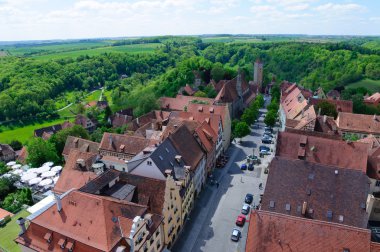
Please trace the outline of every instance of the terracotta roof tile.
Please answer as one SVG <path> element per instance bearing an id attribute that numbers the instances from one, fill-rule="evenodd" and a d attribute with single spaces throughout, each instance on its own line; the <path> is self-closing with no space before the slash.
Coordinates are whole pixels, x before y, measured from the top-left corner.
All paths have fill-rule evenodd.
<path id="1" fill-rule="evenodd" d="M 14 215 L 12 213 L 7 211 L 4 209 L 0 208 L 0 220 L 8 216 L 12 217 Z"/>
<path id="2" fill-rule="evenodd" d="M 137 154 L 150 145 L 151 145 L 151 141 L 142 137 L 133 136 L 117 134 L 109 133 L 104 133 L 99 148 L 102 151 L 108 151 L 126 154 L 132 156 L 136 155 Z"/>
<path id="3" fill-rule="evenodd" d="M 92 141 L 76 137 L 70 136 L 69 135 L 66 141 L 64 149 L 62 154 L 64 155 L 68 155 L 71 149 L 77 149 L 81 151 L 81 152 L 85 152 L 98 153 L 99 145 L 99 143 L 93 142 Z"/>
<path id="4" fill-rule="evenodd" d="M 83 153 L 78 150 L 74 149 L 70 151 L 66 163 L 58 180 L 53 190 L 58 193 L 63 193 L 73 188 L 78 189 L 80 188 L 91 180 L 98 176 L 93 172 L 89 171 L 91 165 L 95 162 L 97 155 L 93 153 Z M 82 170 L 77 165 L 77 159 L 83 159 L 86 165 Z"/>
<path id="5" fill-rule="evenodd" d="M 116 200 L 105 197 L 89 194 L 77 191 L 72 191 L 62 199 L 62 209 L 59 213 L 55 204 L 35 218 L 31 221 L 33 225 L 37 225 L 46 228 L 55 233 L 53 237 L 59 234 L 78 242 L 103 251 L 110 251 L 123 239 L 118 219 L 126 218 L 132 220 L 137 216 L 142 216 L 146 211 L 146 207 L 125 201 Z M 25 234 L 19 237 L 17 241 L 21 243 L 32 244 L 38 239 L 32 229 L 28 228 Z M 55 243 L 50 245 L 54 247 L 53 251 L 57 251 L 58 244 Z M 122 224 L 126 224 L 127 220 L 122 220 Z"/>
<path id="6" fill-rule="evenodd" d="M 23 146 L 21 150 L 20 151 L 19 155 L 18 155 L 17 159 L 20 163 L 25 164 L 26 162 L 26 160 L 28 156 L 28 152 L 26 146 Z"/>
<path id="7" fill-rule="evenodd" d="M 348 113 L 340 112 L 336 120 L 337 126 L 340 129 L 345 131 L 356 132 L 361 132 L 371 134 L 380 134 L 380 116 L 373 115 L 357 114 Z"/>
<path id="8" fill-rule="evenodd" d="M 331 165 L 346 169 L 350 169 L 366 172 L 367 162 L 367 157 L 368 145 L 364 143 L 356 143 L 358 142 L 348 143 L 344 141 L 312 136 L 308 136 L 287 132 L 281 132 L 278 134 L 276 154 L 278 156 L 294 159 L 298 159 L 299 157 L 298 152 L 303 138 L 307 138 L 305 146 L 305 160 L 310 162 L 319 163 L 327 165 Z"/>
<path id="9" fill-rule="evenodd" d="M 269 167 L 269 174 L 261 206 L 262 211 L 263 210 L 286 214 L 294 216 L 303 217 L 302 210 L 305 205 L 305 216 L 317 220 L 328 221 L 363 228 L 367 227 L 368 214 L 366 213 L 365 206 L 369 190 L 368 177 L 363 172 L 355 170 L 341 168 L 334 166 L 328 166 L 309 162 L 301 160 L 292 160 L 280 157 L 275 157 L 272 161 Z M 286 204 L 290 204 L 290 210 L 285 209 Z M 339 219 L 341 214 L 344 218 L 342 223 Z M 274 207 L 271 207 L 270 201 L 273 201 Z M 331 211 L 331 219 L 328 215 L 328 211 Z"/>
<path id="10" fill-rule="evenodd" d="M 313 252 L 328 251 L 336 251 L 343 252 L 343 249 L 347 249 L 352 252 L 370 251 L 370 243 L 371 236 L 370 231 L 366 229 L 350 227 L 345 225 L 290 216 L 266 211 L 253 211 L 250 216 L 248 235 L 245 252 L 264 252 L 281 251 L 285 252 L 298 251 L 309 251 Z"/>
<path id="11" fill-rule="evenodd" d="M 173 110 L 182 111 L 184 110 L 186 106 L 188 106 L 191 102 L 196 101 L 201 101 L 208 104 L 212 105 L 214 102 L 214 100 L 210 98 L 199 97 L 189 96 L 177 95 L 176 98 L 165 97 L 161 97 L 160 99 L 160 103 L 161 109 L 173 111 Z"/>

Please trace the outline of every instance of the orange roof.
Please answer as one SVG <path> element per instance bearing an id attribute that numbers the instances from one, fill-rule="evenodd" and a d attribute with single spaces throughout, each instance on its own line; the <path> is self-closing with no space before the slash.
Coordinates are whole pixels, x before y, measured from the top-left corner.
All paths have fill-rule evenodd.
<path id="1" fill-rule="evenodd" d="M 97 101 L 92 101 L 88 102 L 85 106 L 86 107 L 93 107 L 97 105 Z"/>
<path id="2" fill-rule="evenodd" d="M 13 214 L 9 212 L 4 209 L 0 208 L 0 219 L 2 219 L 8 216 L 13 216 Z"/>
<path id="3" fill-rule="evenodd" d="M 298 152 L 300 148 L 300 142 L 302 137 L 307 137 L 305 148 L 305 160 L 311 162 L 337 166 L 343 168 L 357 170 L 361 171 L 365 173 L 367 168 L 368 150 L 368 145 L 364 143 L 352 142 L 354 143 L 347 143 L 343 141 L 313 136 L 308 136 L 287 132 L 281 132 L 278 134 L 276 154 L 278 156 L 294 159 L 298 159 L 299 157 Z"/>
<path id="4" fill-rule="evenodd" d="M 362 132 L 370 134 L 380 134 L 380 117 L 375 115 L 355 114 L 350 113 L 340 112 L 336 120 L 337 127 L 342 130 L 343 130 L 351 132 Z"/>
<path id="5" fill-rule="evenodd" d="M 206 121 L 204 121 L 201 126 L 198 127 L 195 131 L 207 152 L 209 153 L 213 151 L 213 148 L 216 144 L 218 136 L 215 132 Z"/>
<path id="6" fill-rule="evenodd" d="M 186 106 L 188 106 L 191 102 L 195 101 L 199 101 L 212 105 L 214 102 L 214 100 L 210 98 L 199 97 L 189 96 L 177 95 L 176 98 L 166 97 L 162 97 L 160 98 L 160 102 L 161 108 L 167 110 L 171 110 L 184 111 Z"/>
<path id="7" fill-rule="evenodd" d="M 188 112 L 195 113 L 199 113 L 208 115 L 213 114 L 218 115 L 221 117 L 222 123 L 225 127 L 225 124 L 226 116 L 229 116 L 229 111 L 228 106 L 222 105 L 213 105 L 195 104 L 189 104 L 187 110 Z M 203 111 L 199 111 L 201 106 L 202 110 Z"/>
<path id="8" fill-rule="evenodd" d="M 365 101 L 367 103 L 376 103 L 380 101 L 380 93 L 378 92 L 375 93 L 371 96 L 366 98 Z"/>
<path id="9" fill-rule="evenodd" d="M 102 196 L 94 195 L 77 191 L 73 191 L 62 198 L 62 209 L 59 213 L 56 204 L 55 204 L 45 211 L 31 220 L 32 224 L 40 226 L 54 232 L 53 237 L 58 234 L 78 242 L 103 251 L 110 251 L 129 233 L 122 233 L 121 230 L 128 231 L 127 225 L 137 216 L 142 216 L 146 211 L 146 207 L 137 204 Z M 26 233 L 18 238 L 17 241 L 28 246 L 32 244 L 40 246 L 38 236 L 43 236 L 46 234 L 39 234 L 28 228 Z M 61 251 L 57 243 L 52 243 L 49 245 L 46 241 L 42 248 L 49 247 L 49 249 L 43 249 L 43 251 Z"/>
<path id="10" fill-rule="evenodd" d="M 76 149 L 72 149 L 70 152 L 65 165 L 59 178 L 53 190 L 58 193 L 63 193 L 73 188 L 78 189 L 80 188 L 91 180 L 97 177 L 95 173 L 88 170 L 88 169 L 95 161 L 97 154 L 87 152 L 85 153 L 80 151 Z M 77 159 L 83 159 L 86 165 L 86 169 L 82 170 L 77 167 Z"/>
<path id="11" fill-rule="evenodd" d="M 265 211 L 258 210 L 251 213 L 249 222 L 248 235 L 246 246 L 246 252 L 265 252 L 280 251 L 284 252 L 299 251 L 309 251 L 313 252 L 328 251 L 343 251 L 343 249 L 347 249 L 352 252 L 358 251 L 370 251 L 371 243 L 371 235 L 370 230 L 352 227 L 340 224 L 297 217 Z"/>

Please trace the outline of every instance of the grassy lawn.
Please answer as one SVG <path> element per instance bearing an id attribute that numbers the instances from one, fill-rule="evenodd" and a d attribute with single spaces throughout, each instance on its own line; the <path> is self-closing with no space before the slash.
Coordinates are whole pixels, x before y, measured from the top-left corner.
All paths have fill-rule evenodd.
<path id="1" fill-rule="evenodd" d="M 98 101 L 100 97 L 101 93 L 101 90 L 96 90 L 96 91 L 87 96 L 87 97 L 83 100 L 87 102 L 94 101 Z"/>
<path id="2" fill-rule="evenodd" d="M 21 250 L 17 244 L 13 241 L 17 237 L 19 232 L 20 232 L 20 229 L 16 221 L 19 217 L 24 217 L 24 218 L 30 214 L 25 210 L 23 210 L 11 218 L 13 219 L 4 226 L 5 227 L 0 227 L 0 246 L 9 251 L 10 252 L 16 252 L 21 251 Z"/>
<path id="3" fill-rule="evenodd" d="M 57 124 L 62 123 L 66 120 L 59 118 L 58 119 L 51 121 L 41 123 L 37 123 L 25 126 L 26 127 L 14 127 L 14 129 L 4 128 L 6 127 L 0 128 L 4 131 L 0 133 L 0 138 L 2 143 L 8 143 L 12 141 L 13 140 L 18 140 L 24 143 L 28 140 L 33 137 L 34 131 L 36 129 L 45 127 Z"/>
<path id="4" fill-rule="evenodd" d="M 371 91 L 372 92 L 380 92 L 380 80 L 379 80 L 364 79 L 357 82 L 347 85 L 347 88 L 353 88 L 364 87 Z"/>
<path id="5" fill-rule="evenodd" d="M 83 55 L 93 56 L 102 54 L 103 53 L 112 53 L 110 52 L 117 53 L 153 53 L 156 48 L 162 44 L 159 43 L 151 43 L 147 44 L 138 44 L 118 46 L 107 46 L 90 49 L 82 50 L 76 50 L 64 52 L 60 52 L 43 55 L 34 56 L 33 58 L 49 60 L 50 59 L 55 59 L 69 57 L 74 58 Z"/>

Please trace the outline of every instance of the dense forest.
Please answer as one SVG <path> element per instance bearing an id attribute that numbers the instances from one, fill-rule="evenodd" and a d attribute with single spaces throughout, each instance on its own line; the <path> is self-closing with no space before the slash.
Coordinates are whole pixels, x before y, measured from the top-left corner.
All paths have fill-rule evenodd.
<path id="1" fill-rule="evenodd" d="M 366 78 L 380 80 L 380 51 L 363 47 L 360 43 L 352 42 L 319 43 L 297 42 L 251 43 L 207 43 L 198 38 L 185 37 L 181 38 L 166 39 L 152 54 L 127 54 L 105 53 L 101 55 L 92 57 L 85 55 L 75 58 L 66 58 L 46 61 L 25 57 L 16 57 L 12 56 L 0 57 L 0 121 L 25 119 L 33 117 L 40 118 L 47 118 L 56 116 L 56 105 L 54 99 L 66 91 L 77 90 L 90 90 L 103 86 L 108 90 L 112 90 L 112 97 L 114 109 L 125 107 L 136 107 L 136 113 L 140 114 L 155 107 L 154 100 L 161 96 L 174 96 L 180 87 L 194 81 L 194 71 L 199 72 L 204 82 L 208 83 L 211 78 L 218 80 L 231 78 L 235 77 L 238 66 L 244 70 L 248 79 L 252 79 L 253 73 L 253 63 L 258 57 L 265 63 L 265 81 L 268 82 L 273 76 L 278 80 L 295 81 L 308 88 L 315 89 L 320 86 L 326 91 Z M 155 38 L 152 42 L 161 42 Z M 126 44 L 122 40 L 119 44 Z"/>

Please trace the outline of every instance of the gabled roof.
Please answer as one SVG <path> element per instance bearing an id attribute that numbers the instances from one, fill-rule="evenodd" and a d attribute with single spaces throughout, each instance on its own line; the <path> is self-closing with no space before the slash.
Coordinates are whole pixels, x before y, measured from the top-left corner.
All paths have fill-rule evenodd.
<path id="1" fill-rule="evenodd" d="M 45 132 L 51 134 L 51 135 L 61 130 L 62 130 L 62 126 L 61 124 L 58 124 L 54 125 L 38 129 L 34 130 L 34 136 L 38 137 L 42 137 Z"/>
<path id="2" fill-rule="evenodd" d="M 317 116 L 316 124 L 315 126 L 315 130 L 316 132 L 320 132 L 331 135 L 339 135 L 339 133 L 337 131 L 337 126 L 335 121 L 333 117 L 330 117 L 325 115 L 323 116 Z"/>
<path id="3" fill-rule="evenodd" d="M 380 116 L 374 115 L 356 114 L 341 112 L 338 115 L 337 120 L 336 118 L 337 127 L 342 130 L 356 132 L 362 132 L 372 134 L 380 134 Z"/>
<path id="4" fill-rule="evenodd" d="M 86 152 L 88 153 L 83 153 L 76 149 L 72 149 L 70 152 L 65 165 L 59 178 L 53 190 L 59 193 L 63 193 L 73 188 L 78 189 L 80 188 L 91 180 L 98 176 L 93 172 L 89 171 L 91 166 L 96 161 L 97 154 Z M 81 169 L 77 166 L 78 159 L 83 159 L 85 163 L 85 167 Z"/>
<path id="5" fill-rule="evenodd" d="M 186 165 L 190 166 L 190 169 L 194 171 L 203 157 L 203 153 L 201 148 L 197 142 L 192 134 L 186 126 L 187 125 L 182 125 L 172 134 L 168 138 L 171 142 L 178 152 L 182 157 Z"/>
<path id="6" fill-rule="evenodd" d="M 0 220 L 8 216 L 11 217 L 14 215 L 12 213 L 7 211 L 4 209 L 0 208 Z"/>
<path id="7" fill-rule="evenodd" d="M 55 204 L 48 209 L 33 219 L 31 225 L 38 225 L 54 232 L 53 237 L 58 234 L 78 242 L 103 251 L 110 251 L 122 240 L 124 235 L 129 235 L 121 233 L 121 228 L 127 228 L 126 225 L 131 223 L 135 217 L 144 215 L 147 209 L 143 206 L 125 201 L 117 200 L 106 197 L 98 196 L 77 191 L 73 191 L 61 199 L 62 205 L 62 209 L 59 213 Z M 45 233 L 38 233 L 28 228 L 26 233 L 18 238 L 17 242 L 28 245 L 33 244 L 35 240 L 39 240 L 44 237 Z M 45 241 L 42 248 L 44 250 L 60 251 L 57 242 L 49 244 Z M 119 219 L 129 219 L 128 224 L 124 221 L 119 221 Z M 47 249 L 47 247 L 52 247 L 55 249 Z M 38 243 L 37 246 L 42 244 Z"/>
<path id="8" fill-rule="evenodd" d="M 210 105 L 214 104 L 214 99 L 201 97 L 177 95 L 176 98 L 166 97 L 161 97 L 159 101 L 160 101 L 160 103 L 161 109 L 173 111 L 174 110 L 180 111 L 184 111 L 186 106 L 193 102 L 199 101 L 203 103 L 210 104 Z"/>
<path id="9" fill-rule="evenodd" d="M 364 102 L 365 101 L 367 103 L 376 103 L 380 102 L 380 93 L 378 92 L 375 93 L 369 97 L 365 98 Z"/>
<path id="10" fill-rule="evenodd" d="M 102 140 L 100 144 L 99 149 L 103 151 L 108 151 L 126 154 L 132 156 L 136 155 L 137 154 L 150 145 L 151 145 L 151 141 L 142 137 L 133 136 L 110 133 L 104 133 L 103 136 Z"/>
<path id="11" fill-rule="evenodd" d="M 190 85 L 186 84 L 187 85 L 183 88 L 184 90 L 189 96 L 193 96 L 197 91 L 197 90 L 192 88 Z"/>
<path id="12" fill-rule="evenodd" d="M 369 135 L 365 138 L 359 140 L 356 142 L 367 143 L 370 150 L 380 147 L 380 141 L 373 135 L 371 134 Z"/>
<path id="13" fill-rule="evenodd" d="M 19 153 L 18 158 L 17 156 L 17 161 L 18 161 L 23 164 L 27 163 L 26 162 L 26 160 L 28 156 L 28 152 L 26 146 L 23 146 Z"/>
<path id="14" fill-rule="evenodd" d="M 203 147 L 207 153 L 213 152 L 212 151 L 216 144 L 218 136 L 215 132 L 205 120 L 195 131 L 196 134 L 199 138 Z"/>
<path id="15" fill-rule="evenodd" d="M 224 105 L 213 105 L 195 104 L 189 104 L 187 111 L 191 113 L 199 113 L 208 115 L 212 114 L 219 115 L 221 118 L 223 126 L 224 125 L 225 125 L 227 118 L 225 118 L 229 116 L 229 111 L 228 106 Z M 201 111 L 200 112 L 200 107 L 203 110 Z"/>
<path id="16" fill-rule="evenodd" d="M 378 147 L 369 151 L 368 162 L 368 166 L 367 175 L 371 178 L 378 180 L 380 180 L 380 148 Z"/>
<path id="17" fill-rule="evenodd" d="M 15 154 L 15 152 L 11 146 L 7 144 L 0 144 L 0 157 L 3 156 L 8 155 Z"/>
<path id="18" fill-rule="evenodd" d="M 368 215 L 366 212 L 366 202 L 369 191 L 369 180 L 365 173 L 360 171 L 313 163 L 301 160 L 292 160 L 276 156 L 272 161 L 269 167 L 270 174 L 268 178 L 261 206 L 262 210 L 286 214 L 299 217 L 306 217 L 318 220 L 333 222 L 363 228 L 367 228 Z M 305 209 L 305 215 L 302 214 L 302 209 Z"/>
<path id="19" fill-rule="evenodd" d="M 166 121 L 170 114 L 170 112 L 158 110 L 155 110 L 136 118 L 132 121 L 130 128 L 129 126 L 129 130 L 135 131 L 139 128 L 147 124 L 147 123 L 156 122 L 161 122 Z"/>
<path id="20" fill-rule="evenodd" d="M 339 99 L 340 97 L 340 92 L 336 90 L 330 90 L 326 95 L 328 98 L 333 99 Z"/>
<path id="21" fill-rule="evenodd" d="M 99 145 L 99 143 L 93 142 L 89 140 L 71 136 L 68 136 L 68 137 L 65 144 L 64 149 L 62 153 L 63 155 L 67 155 L 69 154 L 71 149 L 77 149 L 81 151 L 82 152 L 90 152 L 95 154 L 98 153 Z"/>
<path id="22" fill-rule="evenodd" d="M 299 159 L 298 152 L 300 148 L 305 149 L 305 153 L 304 160 L 311 162 L 327 165 L 337 166 L 341 168 L 357 170 L 365 173 L 367 165 L 367 155 L 368 148 L 367 144 L 355 142 L 349 143 L 340 140 L 336 140 L 320 137 L 310 136 L 287 132 L 279 132 L 277 142 L 276 156 L 279 156 L 294 159 Z M 306 144 L 301 146 L 302 137 L 306 139 Z"/>
<path id="23" fill-rule="evenodd" d="M 351 252 L 358 251 L 370 251 L 371 237 L 370 230 L 361 228 L 357 228 L 339 224 L 297 217 L 259 210 L 251 213 L 250 217 L 246 247 L 246 252 L 251 252 L 255 251 L 265 252 L 280 251 L 284 252 L 305 251 L 317 252 L 322 251 L 338 251 L 342 252 L 344 248 Z"/>
<path id="24" fill-rule="evenodd" d="M 309 104 L 314 105 L 314 106 L 317 105 L 322 102 L 327 102 L 333 105 L 334 105 L 335 108 L 337 112 L 344 112 L 353 113 L 353 102 L 348 100 L 344 100 L 326 99 L 320 99 L 310 98 L 310 100 Z M 315 112 L 318 113 L 318 111 Z"/>
<path id="25" fill-rule="evenodd" d="M 89 121 L 95 125 L 99 124 L 98 123 L 95 119 L 91 119 L 83 115 L 79 114 L 78 114 L 75 119 L 75 124 L 78 125 L 82 126 L 83 128 L 87 128 L 87 121 Z"/>

